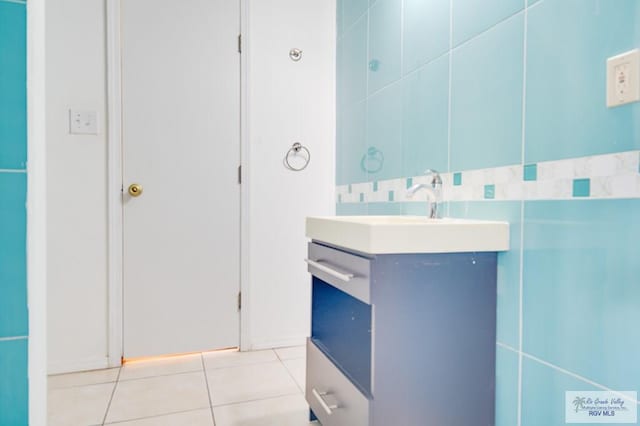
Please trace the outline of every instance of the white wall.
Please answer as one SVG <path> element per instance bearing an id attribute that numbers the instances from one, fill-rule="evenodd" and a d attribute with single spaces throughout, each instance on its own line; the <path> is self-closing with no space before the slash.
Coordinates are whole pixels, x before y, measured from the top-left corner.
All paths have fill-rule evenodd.
<path id="1" fill-rule="evenodd" d="M 310 280 L 304 261 L 307 241 L 304 235 L 304 218 L 309 215 L 334 215 L 335 152 L 335 2 L 303 0 L 256 0 L 249 2 L 249 145 L 249 228 L 250 236 L 249 259 L 251 348 L 259 348 L 302 343 L 309 333 L 310 305 Z M 310 165 L 303 172 L 294 172 L 284 169 L 282 162 L 284 155 L 295 140 L 307 146 L 312 156 Z M 290 48 L 303 49 L 302 61 L 293 62 L 289 57 Z"/>
<path id="2" fill-rule="evenodd" d="M 107 242 L 106 154 L 105 23 L 103 0 L 47 0 L 46 19 L 47 158 L 48 252 L 48 353 L 49 373 L 105 367 L 107 363 Z M 77 108 L 98 111 L 99 134 L 91 136 L 70 135 L 68 131 L 68 108 Z"/>
<path id="3" fill-rule="evenodd" d="M 306 252 L 304 217 L 308 215 L 328 215 L 334 212 L 334 164 L 335 140 L 334 94 L 335 4 L 331 1 L 291 0 L 248 0 L 250 34 L 244 42 L 249 62 L 247 104 L 250 150 L 243 155 L 252 162 L 245 166 L 249 218 L 246 223 L 250 241 L 244 247 L 251 260 L 245 266 L 245 308 L 250 310 L 243 328 L 251 330 L 242 337 L 246 349 L 302 343 L 309 330 L 310 280 L 303 262 Z M 48 262 L 48 352 L 49 373 L 106 367 L 108 354 L 107 215 L 106 65 L 105 0 L 47 0 L 47 62 Z M 98 136 L 77 136 L 68 134 L 68 108 L 98 110 L 99 132 Z M 286 170 L 282 164 L 283 156 L 294 141 L 300 141 L 311 149 L 312 161 L 307 171 L 296 173 Z M 296 64 L 289 59 L 288 52 L 293 46 L 303 50 L 303 59 Z"/>

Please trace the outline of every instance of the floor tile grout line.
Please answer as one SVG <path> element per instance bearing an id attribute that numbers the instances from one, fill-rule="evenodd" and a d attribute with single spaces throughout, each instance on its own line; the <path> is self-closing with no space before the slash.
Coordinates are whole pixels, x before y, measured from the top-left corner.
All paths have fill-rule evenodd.
<path id="1" fill-rule="evenodd" d="M 237 401 L 229 403 L 214 405 L 213 408 L 217 408 L 229 406 L 240 405 L 240 404 L 256 402 L 285 397 L 290 396 L 295 396 L 301 393 L 297 391 L 294 393 L 286 393 L 259 398 L 249 399 L 250 400 Z"/>
<path id="2" fill-rule="evenodd" d="M 102 426 L 115 425 L 129 422 L 136 421 L 151 419 L 163 417 L 180 414 L 188 413 L 207 409 L 209 407 L 199 407 L 201 408 L 196 408 L 184 410 L 155 415 L 139 417 L 128 419 L 119 420 L 112 422 L 103 424 Z"/>
<path id="3" fill-rule="evenodd" d="M 302 393 L 303 395 L 305 392 L 305 390 L 301 388 L 300 384 L 298 382 L 292 373 L 284 362 L 285 361 L 281 361 L 282 366 L 284 367 L 288 374 L 294 382 L 296 385 L 296 386 Z"/>
<path id="4" fill-rule="evenodd" d="M 133 378 L 129 378 L 119 379 L 120 382 L 128 382 L 132 381 L 150 379 L 158 377 L 165 377 L 179 375 L 183 375 L 196 373 L 202 370 L 198 369 L 197 370 L 193 370 L 177 372 L 173 373 L 164 373 L 147 376 L 137 377 Z"/>
<path id="5" fill-rule="evenodd" d="M 108 403 L 104 414 L 103 419 L 101 424 L 103 425 L 107 422 L 106 421 L 117 387 L 119 382 L 120 374 L 121 376 L 123 366 L 121 365 L 118 370 L 118 372 Z"/>
<path id="6" fill-rule="evenodd" d="M 277 358 L 273 360 L 267 361 L 258 362 L 244 363 L 220 367 L 208 368 L 205 367 L 205 371 L 223 370 L 226 369 L 233 368 L 237 368 L 249 366 L 253 366 L 263 364 L 267 364 L 281 362 L 281 360 Z"/>
<path id="7" fill-rule="evenodd" d="M 84 387 L 97 386 L 111 384 L 118 382 L 115 378 L 114 380 L 104 381 L 93 383 L 80 384 L 61 386 L 53 386 L 48 388 L 49 391 L 57 390 L 70 389 L 74 389 Z"/>
<path id="8" fill-rule="evenodd" d="M 204 360 L 204 356 L 201 352 L 201 361 L 203 373 L 204 375 L 207 392 L 209 403 L 209 407 L 211 416 L 213 423 L 214 426 L 216 424 L 214 411 L 213 408 L 213 404 L 211 394 L 211 390 L 208 381 L 207 370 L 205 366 Z"/>

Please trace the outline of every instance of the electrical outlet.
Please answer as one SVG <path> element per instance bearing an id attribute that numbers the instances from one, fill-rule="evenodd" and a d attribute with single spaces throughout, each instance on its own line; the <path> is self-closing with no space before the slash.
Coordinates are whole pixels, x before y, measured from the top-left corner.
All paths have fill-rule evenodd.
<path id="1" fill-rule="evenodd" d="M 97 112 L 95 111 L 69 110 L 69 130 L 71 134 L 82 134 L 97 135 Z"/>
<path id="2" fill-rule="evenodd" d="M 640 100 L 640 48 L 607 59 L 607 107 L 613 107 L 637 101 Z"/>

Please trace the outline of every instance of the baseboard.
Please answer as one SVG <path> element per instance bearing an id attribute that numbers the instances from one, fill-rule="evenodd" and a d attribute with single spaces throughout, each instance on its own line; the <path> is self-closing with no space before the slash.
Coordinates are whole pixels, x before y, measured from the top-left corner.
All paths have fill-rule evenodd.
<path id="1" fill-rule="evenodd" d="M 75 360 L 58 361 L 50 362 L 48 364 L 48 374 L 50 375 L 68 373 L 109 368 L 109 357 L 102 357 L 100 358 L 91 358 Z"/>
<path id="2" fill-rule="evenodd" d="M 305 336 L 296 336 L 280 339 L 271 339 L 258 341 L 254 341 L 251 346 L 250 350 L 258 350 L 267 349 L 288 347 L 295 346 L 301 346 L 305 344 L 307 337 Z"/>

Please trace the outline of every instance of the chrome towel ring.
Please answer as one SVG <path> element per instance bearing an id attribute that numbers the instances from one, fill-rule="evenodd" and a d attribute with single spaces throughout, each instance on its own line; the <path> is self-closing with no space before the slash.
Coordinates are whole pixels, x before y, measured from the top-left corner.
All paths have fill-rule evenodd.
<path id="1" fill-rule="evenodd" d="M 300 142 L 295 142 L 287 152 L 284 158 L 284 164 L 287 169 L 294 171 L 301 171 L 305 169 L 308 165 L 310 161 L 311 157 L 310 151 L 304 146 Z M 289 162 L 296 157 L 301 157 L 304 162 L 301 166 L 296 167 Z"/>
<path id="2" fill-rule="evenodd" d="M 374 147 L 370 147 L 367 151 L 363 156 L 360 163 L 360 167 L 362 171 L 369 173 L 376 173 L 383 169 L 384 161 L 384 156 L 383 152 Z"/>

